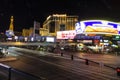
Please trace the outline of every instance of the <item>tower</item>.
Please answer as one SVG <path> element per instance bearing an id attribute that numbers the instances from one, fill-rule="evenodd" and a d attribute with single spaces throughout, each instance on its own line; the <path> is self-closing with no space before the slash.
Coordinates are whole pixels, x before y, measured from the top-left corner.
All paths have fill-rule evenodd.
<path id="1" fill-rule="evenodd" d="M 11 37 L 16 36 L 14 34 L 13 27 L 14 29 L 13 19 L 14 21 L 13 16 L 11 16 L 10 21 L 10 23 L 9 30 L 6 30 L 6 36 L 10 38 Z"/>
<path id="2" fill-rule="evenodd" d="M 13 31 L 14 26 L 13 22 L 14 20 L 13 16 L 11 16 L 10 21 L 10 25 L 9 30 Z"/>

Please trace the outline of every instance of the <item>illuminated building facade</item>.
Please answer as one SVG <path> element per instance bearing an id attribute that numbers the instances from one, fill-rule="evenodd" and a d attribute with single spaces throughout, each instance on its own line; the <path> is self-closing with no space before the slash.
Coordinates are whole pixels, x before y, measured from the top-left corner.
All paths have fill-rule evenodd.
<path id="1" fill-rule="evenodd" d="M 103 20 L 87 20 L 85 21 L 81 21 L 76 23 L 75 26 L 75 30 L 63 31 L 57 31 L 57 36 L 56 38 L 60 40 L 68 40 L 70 39 L 75 41 L 76 42 L 84 42 L 88 43 L 87 42 L 94 45 L 98 45 L 103 44 L 101 45 L 106 45 L 106 46 L 111 44 L 112 41 L 115 44 L 120 43 L 120 25 L 119 23 Z"/>
<path id="2" fill-rule="evenodd" d="M 81 41 L 82 40 L 85 45 L 86 43 L 92 46 L 89 46 L 90 48 L 98 52 L 100 51 L 104 53 L 105 52 L 110 53 L 112 52 L 113 54 L 114 50 L 115 49 L 116 49 L 115 52 L 118 48 L 118 45 L 120 48 L 120 23 L 116 22 L 114 22 L 103 20 L 88 20 L 84 21 L 81 21 L 77 23 L 76 24 L 76 29 L 75 27 L 76 34 L 77 35 L 73 38 L 79 41 Z M 81 36 L 82 35 L 84 36 Z"/>
<path id="3" fill-rule="evenodd" d="M 23 37 L 28 36 L 33 36 L 33 28 L 29 28 L 31 29 L 23 29 L 22 32 L 22 36 L 25 36 Z"/>
<path id="4" fill-rule="evenodd" d="M 62 31 L 71 30 L 75 30 L 75 23 L 78 22 L 78 16 L 73 16 L 75 15 L 69 16 L 65 14 L 54 14 L 49 16 L 48 16 L 46 20 L 45 20 L 43 24 L 43 28 L 47 30 L 46 31 L 47 35 L 52 36 L 56 36 L 57 31 Z"/>
<path id="5" fill-rule="evenodd" d="M 27 29 L 23 29 L 22 32 L 22 36 L 25 36 L 23 37 L 28 36 L 29 36 L 29 31 L 31 30 Z"/>
<path id="6" fill-rule="evenodd" d="M 48 30 L 44 28 L 40 28 L 40 34 L 41 36 L 45 36 L 48 35 Z"/>
<path id="7" fill-rule="evenodd" d="M 84 20 L 86 21 L 81 21 L 76 23 L 75 25 L 75 29 L 74 30 L 64 31 L 58 31 L 57 33 L 57 37 L 56 37 L 58 40 L 61 46 L 62 45 L 73 45 L 77 46 L 77 49 L 82 51 L 83 49 L 87 50 L 84 46 L 84 45 L 88 47 L 90 49 L 95 53 L 109 53 L 113 51 L 115 50 L 113 49 L 120 47 L 120 23 L 116 22 L 114 22 L 103 20 Z"/>

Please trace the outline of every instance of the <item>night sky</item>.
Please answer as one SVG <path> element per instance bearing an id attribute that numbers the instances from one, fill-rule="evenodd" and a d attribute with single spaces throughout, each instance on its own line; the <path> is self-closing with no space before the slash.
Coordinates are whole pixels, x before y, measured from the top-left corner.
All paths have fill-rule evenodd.
<path id="1" fill-rule="evenodd" d="M 0 32 L 5 32 L 5 30 L 9 29 L 10 20 L 10 16 L 13 15 L 14 17 L 14 30 L 17 31 L 22 31 L 23 28 L 27 28 L 33 27 L 33 22 L 34 20 L 38 21 L 42 26 L 43 21 L 50 15 L 55 14 L 65 14 L 65 13 L 69 15 L 77 15 L 79 16 L 79 20 L 97 19 L 110 20 L 108 21 L 120 22 L 120 0 L 0 0 Z"/>

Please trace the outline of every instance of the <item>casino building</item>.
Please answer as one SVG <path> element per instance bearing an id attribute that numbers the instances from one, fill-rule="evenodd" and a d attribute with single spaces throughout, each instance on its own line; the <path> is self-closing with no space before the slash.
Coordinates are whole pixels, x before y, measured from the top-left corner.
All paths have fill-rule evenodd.
<path id="1" fill-rule="evenodd" d="M 69 45 L 70 44 L 69 41 L 70 39 L 70 42 L 75 43 L 75 45 L 79 45 L 78 46 L 82 44 L 85 45 L 90 46 L 92 48 L 99 50 L 99 49 L 103 50 L 105 48 L 109 46 L 115 45 L 119 46 L 120 42 L 120 24 L 118 23 L 108 21 L 102 20 L 85 20 L 87 21 L 82 21 L 75 24 L 75 30 L 67 31 L 58 31 L 57 34 L 57 39 L 62 40 L 67 43 L 67 41 Z"/>

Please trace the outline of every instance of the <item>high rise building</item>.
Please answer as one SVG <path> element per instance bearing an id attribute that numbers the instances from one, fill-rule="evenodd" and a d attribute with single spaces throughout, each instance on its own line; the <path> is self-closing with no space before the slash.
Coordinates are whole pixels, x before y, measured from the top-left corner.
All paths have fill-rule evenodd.
<path id="1" fill-rule="evenodd" d="M 45 20 L 43 24 L 43 28 L 47 30 L 46 31 L 47 35 L 52 36 L 56 36 L 57 31 L 63 31 L 70 30 L 74 30 L 75 28 L 75 23 L 78 22 L 78 16 L 72 15 L 71 16 L 64 14 L 55 14 L 48 16 L 46 20 Z"/>

